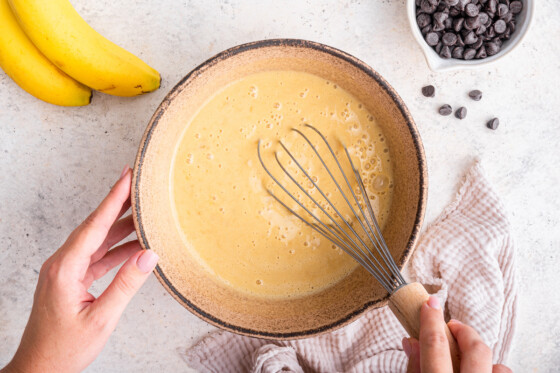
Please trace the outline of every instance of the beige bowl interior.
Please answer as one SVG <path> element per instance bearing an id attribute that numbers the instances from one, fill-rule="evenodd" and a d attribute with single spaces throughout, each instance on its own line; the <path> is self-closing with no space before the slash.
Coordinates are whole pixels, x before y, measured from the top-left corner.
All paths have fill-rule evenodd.
<path id="1" fill-rule="evenodd" d="M 389 144 L 394 171 L 394 200 L 384 236 L 395 261 L 402 267 L 412 252 L 423 217 L 426 200 L 426 170 L 423 149 L 415 126 L 405 106 L 393 90 L 376 72 L 360 61 L 336 49 L 308 41 L 283 39 L 257 42 L 236 47 L 222 53 L 201 65 L 183 79 L 166 97 L 152 118 L 142 140 L 135 166 L 133 184 L 133 212 L 138 235 L 143 248 L 154 250 L 160 257 L 156 275 L 169 292 L 190 311 L 207 321 L 224 329 L 243 334 L 277 339 L 306 337 L 337 328 L 351 321 L 366 309 L 383 305 L 387 294 L 379 284 L 361 267 L 335 286 L 320 293 L 298 299 L 280 300 L 266 300 L 250 297 L 221 285 L 209 277 L 185 249 L 173 216 L 169 186 L 172 160 L 176 145 L 188 121 L 208 98 L 225 85 L 248 74 L 269 70 L 297 70 L 312 73 L 332 81 L 350 92 L 366 105 L 382 127 Z"/>

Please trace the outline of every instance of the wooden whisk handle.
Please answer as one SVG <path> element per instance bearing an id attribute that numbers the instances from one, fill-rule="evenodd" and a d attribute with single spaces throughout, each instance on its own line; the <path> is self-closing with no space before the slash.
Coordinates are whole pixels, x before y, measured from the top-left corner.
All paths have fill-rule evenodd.
<path id="1" fill-rule="evenodd" d="M 406 285 L 400 288 L 391 295 L 389 299 L 389 306 L 392 311 L 410 336 L 419 340 L 420 322 L 420 310 L 422 306 L 428 299 L 429 295 L 421 283 L 415 282 Z M 448 340 L 454 372 L 459 373 L 460 363 L 460 352 L 456 341 L 446 324 L 445 331 Z"/>

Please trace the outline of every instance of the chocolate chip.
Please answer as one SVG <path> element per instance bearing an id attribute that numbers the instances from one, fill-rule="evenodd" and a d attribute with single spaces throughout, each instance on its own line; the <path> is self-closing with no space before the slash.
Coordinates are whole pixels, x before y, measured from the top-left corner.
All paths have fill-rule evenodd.
<path id="1" fill-rule="evenodd" d="M 430 24 L 426 26 L 421 30 L 421 31 L 424 36 L 427 36 L 425 35 L 432 31 L 432 25 Z"/>
<path id="2" fill-rule="evenodd" d="M 449 12 L 449 16 L 451 17 L 455 17 L 461 14 L 461 11 L 455 7 L 451 7 L 453 8 L 450 8 Z"/>
<path id="3" fill-rule="evenodd" d="M 465 20 L 464 27 L 468 30 L 472 30 L 478 28 L 481 24 L 478 16 L 474 16 L 476 17 L 470 17 Z"/>
<path id="4" fill-rule="evenodd" d="M 464 18 L 455 18 L 453 21 L 453 29 L 457 32 L 458 32 L 462 29 L 464 21 Z"/>
<path id="5" fill-rule="evenodd" d="M 485 27 L 487 26 L 481 25 L 475 30 L 475 32 L 477 35 L 481 35 L 485 33 L 487 28 Z"/>
<path id="6" fill-rule="evenodd" d="M 481 24 L 486 25 L 486 24 L 489 20 L 489 18 L 488 14 L 484 12 L 480 12 L 478 16 L 479 16 L 479 20 Z"/>
<path id="7" fill-rule="evenodd" d="M 486 126 L 490 129 L 495 130 L 498 128 L 499 124 L 499 120 L 498 118 L 494 118 L 487 122 Z"/>
<path id="8" fill-rule="evenodd" d="M 498 5 L 498 9 L 497 11 L 498 17 L 503 18 L 509 11 L 509 7 L 505 4 L 500 4 Z"/>
<path id="9" fill-rule="evenodd" d="M 494 25 L 494 29 L 497 34 L 501 34 L 505 32 L 506 30 L 506 22 L 503 20 L 497 20 Z"/>
<path id="10" fill-rule="evenodd" d="M 507 23 L 507 27 L 509 28 L 511 33 L 513 33 L 515 31 L 516 27 L 516 25 L 514 21 L 511 21 Z"/>
<path id="11" fill-rule="evenodd" d="M 435 12 L 433 16 L 434 22 L 441 24 L 448 18 L 448 14 L 447 13 L 439 12 Z"/>
<path id="12" fill-rule="evenodd" d="M 478 59 L 482 59 L 487 57 L 487 54 L 485 49 L 484 46 L 481 46 L 478 50 L 475 56 Z"/>
<path id="13" fill-rule="evenodd" d="M 503 20 L 507 23 L 513 19 L 513 13 L 510 12 L 506 14 L 503 18 Z"/>
<path id="14" fill-rule="evenodd" d="M 449 46 L 445 45 L 444 45 L 441 50 L 439 54 L 441 57 L 446 59 L 451 58 L 451 51 Z"/>
<path id="15" fill-rule="evenodd" d="M 465 45 L 463 40 L 461 36 L 459 35 L 457 35 L 457 40 L 456 45 L 462 47 L 466 46 Z"/>
<path id="16" fill-rule="evenodd" d="M 450 29 L 452 28 L 453 20 L 451 17 L 449 18 L 448 18 L 444 21 L 444 25 L 446 29 Z"/>
<path id="17" fill-rule="evenodd" d="M 491 13 L 496 13 L 497 9 L 498 1 L 496 0 L 488 0 L 486 7 L 487 10 Z"/>
<path id="18" fill-rule="evenodd" d="M 439 3 L 439 1 L 437 0 L 428 0 L 431 5 L 437 6 Z"/>
<path id="19" fill-rule="evenodd" d="M 444 45 L 449 46 L 455 45 L 457 41 L 457 35 L 453 33 L 451 33 L 447 32 L 449 33 L 444 33 L 442 37 L 442 41 Z"/>
<path id="20" fill-rule="evenodd" d="M 478 39 L 478 38 L 473 31 L 470 31 L 466 36 L 464 39 L 464 43 L 467 44 L 474 44 Z"/>
<path id="21" fill-rule="evenodd" d="M 467 4 L 465 7 L 465 12 L 468 16 L 473 17 L 477 15 L 478 15 L 479 11 L 478 7 L 474 4 L 470 3 L 472 4 Z"/>
<path id="22" fill-rule="evenodd" d="M 474 58 L 476 54 L 476 50 L 471 48 L 466 48 L 464 52 L 463 57 L 465 60 L 470 60 Z"/>
<path id="23" fill-rule="evenodd" d="M 467 113 L 467 109 L 465 107 L 461 107 L 455 111 L 455 117 L 459 119 L 464 119 L 466 117 Z"/>
<path id="24" fill-rule="evenodd" d="M 431 23 L 431 19 L 430 15 L 423 13 L 417 16 L 417 23 L 420 28 L 423 28 Z"/>
<path id="25" fill-rule="evenodd" d="M 472 1 L 470 0 L 459 0 L 459 4 L 457 4 L 457 7 L 462 11 L 464 11 L 467 4 L 468 4 Z"/>
<path id="26" fill-rule="evenodd" d="M 498 37 L 497 37 L 493 39 L 493 42 L 497 44 L 496 45 L 501 48 L 502 44 L 503 44 L 502 40 Z"/>
<path id="27" fill-rule="evenodd" d="M 486 44 L 485 45 L 486 51 L 489 57 L 490 56 L 494 55 L 499 52 L 500 48 L 497 43 L 493 42 L 491 42 Z"/>
<path id="28" fill-rule="evenodd" d="M 435 95 L 435 87 L 432 85 L 427 85 L 429 86 L 424 86 L 421 91 L 422 91 L 422 94 L 426 97 L 434 97 Z"/>
<path id="29" fill-rule="evenodd" d="M 443 23 L 439 24 L 441 23 L 434 23 L 432 29 L 437 32 L 442 31 L 445 29 L 445 25 Z"/>
<path id="30" fill-rule="evenodd" d="M 511 12 L 511 13 L 516 14 L 520 13 L 522 11 L 523 7 L 523 3 L 520 1 L 512 1 L 510 4 L 509 8 Z"/>
<path id="31" fill-rule="evenodd" d="M 423 12 L 430 14 L 434 13 L 436 9 L 436 6 L 431 4 L 428 0 L 422 0 L 420 7 Z"/>
<path id="32" fill-rule="evenodd" d="M 452 57 L 456 59 L 462 59 L 463 57 L 464 48 L 457 46 L 459 47 L 455 47 L 452 52 Z"/>
<path id="33" fill-rule="evenodd" d="M 440 53 L 443 46 L 443 43 L 441 41 L 435 46 L 434 50 L 435 48 L 436 53 L 440 54 L 438 53 Z"/>
<path id="34" fill-rule="evenodd" d="M 484 42 L 482 37 L 479 37 L 477 41 L 473 44 L 470 47 L 474 49 L 478 49 L 477 50 L 482 46 L 483 42 Z"/>
<path id="35" fill-rule="evenodd" d="M 469 92 L 468 95 L 472 100 L 476 101 L 480 101 L 482 97 L 482 92 L 479 90 L 473 90 Z"/>
<path id="36" fill-rule="evenodd" d="M 451 114 L 452 112 L 452 107 L 449 105 L 448 104 L 444 104 L 438 110 L 440 115 L 447 116 Z"/>
<path id="37" fill-rule="evenodd" d="M 450 7 L 452 7 L 456 6 L 459 2 L 459 0 L 444 0 L 445 4 Z"/>
<path id="38" fill-rule="evenodd" d="M 428 45 L 433 46 L 437 45 L 439 41 L 439 35 L 435 32 L 431 31 L 433 32 L 429 32 L 426 36 L 425 39 Z M 504 29 L 505 32 L 505 27 Z M 504 25 L 505 26 L 505 22 Z"/>

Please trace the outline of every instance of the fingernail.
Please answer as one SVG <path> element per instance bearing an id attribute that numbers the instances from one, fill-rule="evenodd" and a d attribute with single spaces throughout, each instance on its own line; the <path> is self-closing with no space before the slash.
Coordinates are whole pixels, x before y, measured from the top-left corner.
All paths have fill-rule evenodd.
<path id="1" fill-rule="evenodd" d="M 120 176 L 119 179 L 119 180 L 123 178 L 128 171 L 130 167 L 128 166 L 130 165 L 126 164 L 122 171 Z"/>
<path id="2" fill-rule="evenodd" d="M 403 338 L 402 341 L 403 349 L 407 357 L 410 357 L 412 351 L 412 347 L 408 338 Z"/>
<path id="3" fill-rule="evenodd" d="M 450 319 L 449 322 L 452 323 L 462 324 L 462 322 L 458 320 L 454 319 Z"/>
<path id="4" fill-rule="evenodd" d="M 157 254 L 150 250 L 145 250 L 140 256 L 137 260 L 136 264 L 139 270 L 145 273 L 148 273 L 152 271 L 155 267 L 157 263 L 159 258 Z"/>
<path id="5" fill-rule="evenodd" d="M 427 302 L 428 306 L 434 309 L 441 309 L 439 299 L 435 296 L 431 295 L 433 296 L 430 296 Z"/>

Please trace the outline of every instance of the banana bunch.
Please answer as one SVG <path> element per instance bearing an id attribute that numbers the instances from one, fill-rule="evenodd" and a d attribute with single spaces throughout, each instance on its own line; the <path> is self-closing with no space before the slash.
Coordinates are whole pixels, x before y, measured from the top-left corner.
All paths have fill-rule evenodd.
<path id="1" fill-rule="evenodd" d="M 0 66 L 18 85 L 37 98 L 50 103 L 63 106 L 82 106 L 91 103 L 92 89 L 116 96 L 133 96 L 153 91 L 160 86 L 160 74 L 137 57 L 106 39 L 89 26 L 78 14 L 68 0 L 0 0 Z"/>

